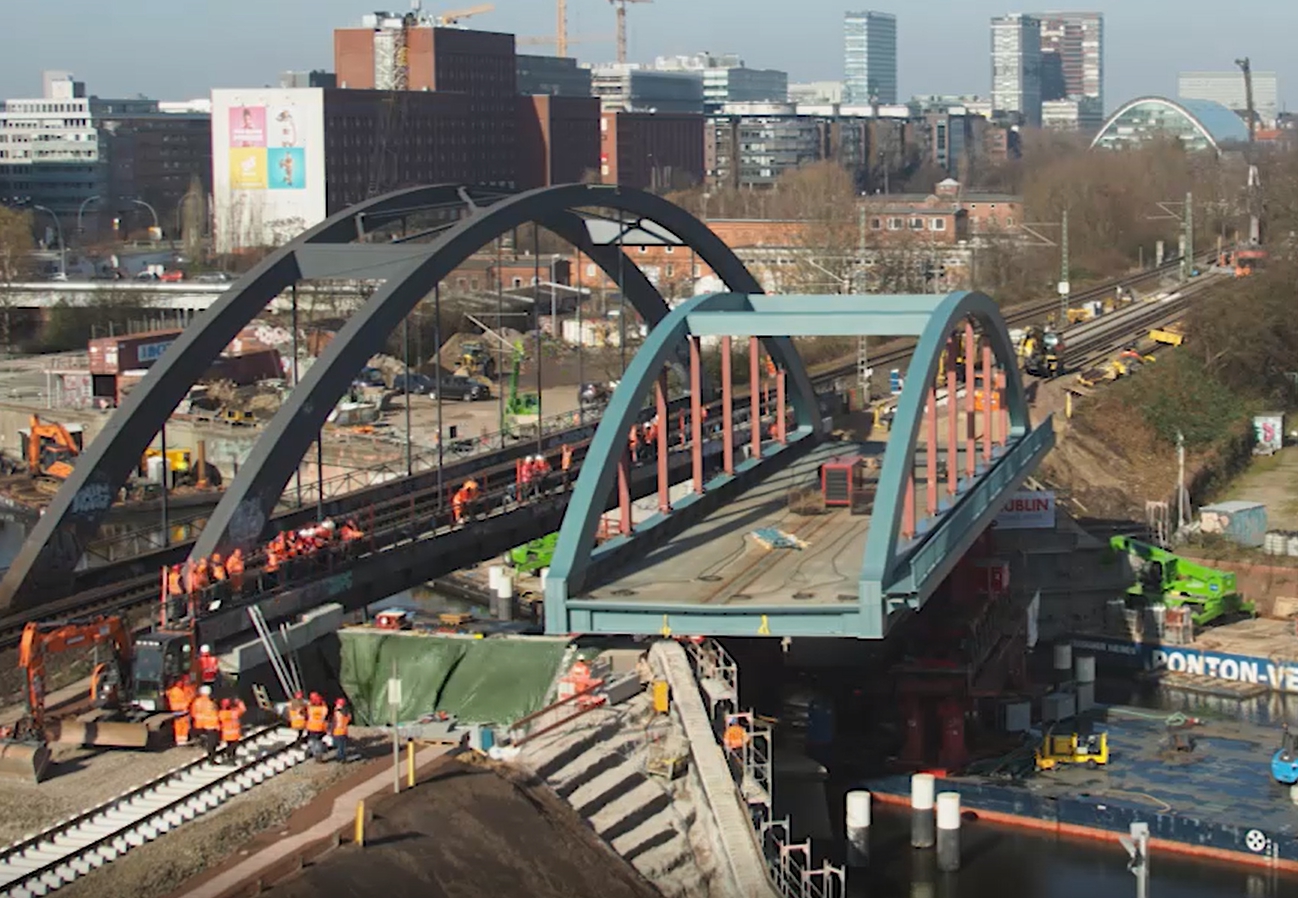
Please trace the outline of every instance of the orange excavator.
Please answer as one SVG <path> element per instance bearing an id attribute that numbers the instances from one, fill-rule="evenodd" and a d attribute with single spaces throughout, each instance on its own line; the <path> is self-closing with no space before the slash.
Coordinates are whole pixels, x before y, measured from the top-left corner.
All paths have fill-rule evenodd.
<path id="1" fill-rule="evenodd" d="M 122 619 L 113 615 L 82 621 L 51 624 L 29 623 L 24 629 L 19 648 L 18 666 L 25 670 L 27 712 L 0 740 L 0 776 L 42 779 L 50 763 L 50 744 L 136 748 L 147 747 L 150 732 L 160 729 L 173 718 L 168 712 L 145 717 L 139 712 L 158 708 L 156 701 L 137 701 L 137 694 L 153 694 L 166 688 L 161 684 L 149 682 L 146 669 L 162 673 L 164 665 L 135 652 L 133 637 Z M 91 709 L 71 718 L 51 721 L 46 714 L 46 655 L 101 646 L 110 649 L 111 659 L 93 666 L 87 699 Z"/>
<path id="2" fill-rule="evenodd" d="M 43 422 L 37 414 L 30 417 L 26 449 L 28 468 L 33 475 L 41 475 L 64 481 L 71 473 L 75 460 L 82 450 L 80 432 L 74 434 L 61 424 Z"/>

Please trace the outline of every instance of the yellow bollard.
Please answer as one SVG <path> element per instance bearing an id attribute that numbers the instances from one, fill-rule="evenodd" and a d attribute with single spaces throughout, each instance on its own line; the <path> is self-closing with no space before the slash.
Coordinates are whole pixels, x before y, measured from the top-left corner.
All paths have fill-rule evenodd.
<path id="1" fill-rule="evenodd" d="M 363 848 L 364 841 L 365 806 L 363 799 L 357 803 L 354 831 L 354 843 Z"/>
<path id="2" fill-rule="evenodd" d="M 415 754 L 413 741 L 408 741 L 407 746 L 407 763 L 408 787 L 414 788 L 415 783 Z"/>
<path id="3" fill-rule="evenodd" d="M 1066 418 L 1070 420 L 1073 415 L 1073 395 L 1071 391 L 1066 391 L 1065 400 L 1065 406 Z"/>

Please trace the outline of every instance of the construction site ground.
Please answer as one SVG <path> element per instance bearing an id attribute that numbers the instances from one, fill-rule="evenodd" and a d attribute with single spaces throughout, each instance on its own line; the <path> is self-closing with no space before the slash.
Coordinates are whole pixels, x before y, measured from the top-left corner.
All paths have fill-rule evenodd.
<path id="1" fill-rule="evenodd" d="M 659 892 L 624 861 L 613 853 L 559 797 L 521 770 L 470 755 L 436 761 L 414 789 L 383 799 L 373 808 L 374 818 L 366 828 L 364 848 L 347 843 L 263 894 L 269 898 L 325 898 L 329 896 L 382 895 L 392 898 L 463 898 L 485 895 L 515 895 L 539 898 L 653 898 Z"/>
<path id="2" fill-rule="evenodd" d="M 1239 476 L 1221 496 L 1221 500 L 1239 500 L 1262 503 L 1267 506 L 1268 530 L 1298 531 L 1298 446 L 1289 446 L 1268 457 L 1255 457 L 1246 471 Z"/>
<path id="3" fill-rule="evenodd" d="M 352 780 L 371 763 L 340 765 L 331 760 L 325 763 L 303 763 L 228 801 L 220 807 L 60 889 L 60 898 L 155 898 L 169 894 L 187 880 L 242 850 L 253 837 L 284 825 L 293 813 L 342 782 Z M 13 841 L 157 777 L 199 756 L 197 748 L 175 748 L 157 752 L 72 749 L 69 756 L 75 763 L 75 769 L 61 768 L 56 775 L 39 785 L 0 780 L 0 803 L 7 811 L 0 823 L 0 844 Z M 383 733 L 353 731 L 354 744 L 367 756 L 390 761 Z"/>

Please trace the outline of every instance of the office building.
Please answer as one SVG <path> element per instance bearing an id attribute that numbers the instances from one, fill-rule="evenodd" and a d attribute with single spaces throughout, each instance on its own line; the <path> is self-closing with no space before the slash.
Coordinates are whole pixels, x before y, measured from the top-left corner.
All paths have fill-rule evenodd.
<path id="1" fill-rule="evenodd" d="M 706 114 L 717 114 L 727 103 L 770 102 L 786 102 L 788 95 L 788 77 L 785 71 L 747 68 L 743 60 L 733 54 L 718 56 L 703 53 L 690 56 L 660 57 L 655 61 L 654 69 L 660 71 L 695 72 L 701 75 L 703 83 L 704 110 Z"/>
<path id="2" fill-rule="evenodd" d="M 991 19 L 992 101 L 995 112 L 1008 114 L 1031 126 L 1039 126 L 1041 122 L 1042 85 L 1040 24 L 1036 18 L 1021 14 L 1013 14 Z"/>
<path id="3" fill-rule="evenodd" d="M 1082 96 L 1044 101 L 1042 105 L 1042 127 L 1046 129 L 1065 131 L 1076 131 L 1086 134 L 1093 134 L 1100 128 L 1104 119 L 1098 98 L 1086 97 Z"/>
<path id="4" fill-rule="evenodd" d="M 204 197 L 211 188 L 210 116 L 185 104 L 167 104 L 184 111 L 163 112 L 158 101 L 143 98 L 107 99 L 86 95 L 85 86 L 66 72 L 45 72 L 42 98 L 6 100 L 0 108 L 0 201 L 38 206 L 37 226 L 60 230 L 69 243 L 111 236 L 112 221 L 117 218 L 121 237 L 158 225 L 168 234 L 178 235 L 179 206 L 196 177 Z M 47 217 L 51 213 L 59 219 L 59 228 Z"/>
<path id="5" fill-rule="evenodd" d="M 728 104 L 722 114 L 708 118 L 705 130 L 705 163 L 708 184 L 746 189 L 771 187 L 784 173 L 822 159 L 820 122 L 814 116 L 799 116 L 791 104 L 753 104 Z"/>
<path id="6" fill-rule="evenodd" d="M 897 27 L 895 15 L 878 12 L 846 12 L 844 23 L 845 54 L 844 59 L 844 103 L 864 105 L 877 104 L 888 105 L 897 103 L 898 91 Z"/>
<path id="7" fill-rule="evenodd" d="M 606 111 L 601 114 L 600 131 L 600 179 L 602 183 L 652 190 L 684 189 L 702 182 L 704 174 L 704 117 L 700 114 L 685 114 L 615 111 Z"/>
<path id="8" fill-rule="evenodd" d="M 1183 99 L 1208 100 L 1222 105 L 1237 112 L 1247 120 L 1247 100 L 1243 73 L 1237 70 L 1226 72 L 1183 72 L 1178 75 L 1178 96 Z M 1252 76 L 1255 109 L 1260 120 L 1260 126 L 1266 128 L 1274 127 L 1279 114 L 1278 89 L 1278 79 L 1275 72 L 1263 72 L 1253 71 Z"/>
<path id="9" fill-rule="evenodd" d="M 513 187 L 519 162 L 515 140 L 519 98 L 510 93 L 511 113 L 506 131 L 474 114 L 475 97 L 464 90 L 402 91 L 394 104 L 390 91 L 310 88 L 213 90 L 212 152 L 215 243 L 219 253 L 283 244 L 333 213 L 377 193 L 406 186 L 435 183 L 465 183 Z M 513 84 L 511 60 L 509 90 Z"/>
<path id="10" fill-rule="evenodd" d="M 600 165 L 600 112 L 598 100 L 592 97 L 578 97 L 538 94 L 518 97 L 517 135 L 519 158 L 516 179 L 518 189 L 524 190 L 559 184 L 598 180 Z"/>
<path id="11" fill-rule="evenodd" d="M 579 67 L 575 58 L 529 55 L 516 55 L 516 91 L 522 96 L 545 95 L 561 97 L 592 97 L 592 79 L 590 69 Z"/>
<path id="12" fill-rule="evenodd" d="M 1224 105 L 1210 100 L 1196 99 L 1173 100 L 1161 97 L 1142 97 L 1124 104 L 1105 122 L 1091 144 L 1092 148 L 1109 149 L 1122 149 L 1160 140 L 1173 140 L 1187 150 L 1220 153 L 1224 146 L 1248 141 L 1248 131 L 1244 120 Z"/>
<path id="13" fill-rule="evenodd" d="M 1098 103 L 1102 113 L 1104 102 L 1104 70 L 1103 15 L 1096 12 L 1048 12 L 1031 14 L 1039 23 L 1041 61 L 1042 101 L 1076 98 L 1090 98 Z"/>
<path id="14" fill-rule="evenodd" d="M 701 115 L 704 107 L 702 76 L 699 72 L 665 72 L 642 68 L 637 64 L 613 64 L 592 69 L 592 92 L 600 99 L 602 112 L 651 112 Z"/>

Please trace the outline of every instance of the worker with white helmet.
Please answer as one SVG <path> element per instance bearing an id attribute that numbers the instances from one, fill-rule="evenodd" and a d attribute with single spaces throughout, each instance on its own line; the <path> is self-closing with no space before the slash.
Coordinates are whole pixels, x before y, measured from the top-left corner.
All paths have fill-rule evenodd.
<path id="1" fill-rule="evenodd" d="M 201 683 L 204 687 L 213 688 L 217 685 L 219 678 L 219 663 L 217 659 L 212 653 L 209 645 L 203 644 L 200 649 L 198 658 Z"/>
<path id="2" fill-rule="evenodd" d="M 209 759 L 214 759 L 219 745 L 219 714 L 217 706 L 212 697 L 212 687 L 204 684 L 193 702 L 190 709 L 194 724 L 195 735 L 205 750 Z"/>

